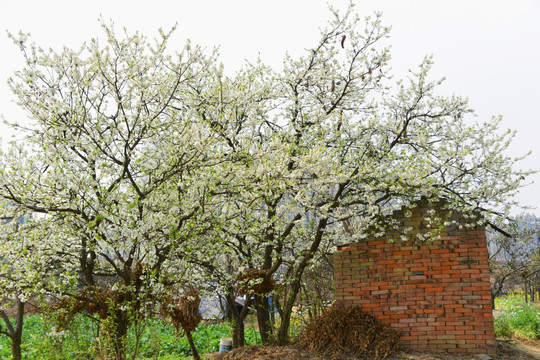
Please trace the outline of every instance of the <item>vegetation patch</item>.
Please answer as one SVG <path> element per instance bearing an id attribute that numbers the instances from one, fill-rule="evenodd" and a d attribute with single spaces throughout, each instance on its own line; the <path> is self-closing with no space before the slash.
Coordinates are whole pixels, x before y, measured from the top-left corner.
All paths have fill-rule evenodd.
<path id="1" fill-rule="evenodd" d="M 25 318 L 25 330 L 23 334 L 23 360 L 37 360 L 100 359 L 95 346 L 95 342 L 99 334 L 96 321 L 86 316 L 76 315 L 64 330 L 58 331 L 56 321 L 44 315 L 38 314 Z M 140 339 L 140 346 L 137 359 L 146 360 L 179 360 L 191 358 L 191 350 L 187 338 L 178 335 L 172 324 L 168 324 L 159 319 L 148 319 Z M 210 325 L 200 324 L 192 335 L 195 345 L 200 353 L 213 353 L 218 351 L 221 337 L 230 337 L 231 329 L 228 324 L 214 324 Z M 5 336 L 0 336 L 0 359 L 10 359 L 11 353 L 10 343 Z M 260 336 L 254 328 L 246 328 L 245 339 L 246 344 L 261 344 Z M 127 339 L 132 349 L 136 340 L 132 329 L 128 334 Z"/>
<path id="2" fill-rule="evenodd" d="M 517 294 L 513 294 L 506 297 L 495 299 L 496 308 L 501 308 L 501 313 L 494 318 L 495 328 L 496 337 L 514 337 L 540 340 L 540 311 L 535 304 L 525 301 L 523 297 Z"/>

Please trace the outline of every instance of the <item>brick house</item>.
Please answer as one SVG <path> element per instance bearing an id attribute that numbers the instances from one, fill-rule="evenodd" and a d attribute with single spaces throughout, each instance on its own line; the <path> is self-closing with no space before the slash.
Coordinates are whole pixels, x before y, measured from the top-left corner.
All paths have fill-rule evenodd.
<path id="1" fill-rule="evenodd" d="M 401 342 L 404 347 L 461 353 L 481 353 L 496 355 L 496 349 L 491 300 L 487 245 L 484 225 L 475 224 L 475 219 L 452 215 L 439 204 L 431 204 L 421 201 L 414 209 L 395 211 L 391 217 L 403 228 L 409 227 L 408 240 L 403 241 L 399 230 L 387 232 L 381 237 L 371 236 L 360 242 L 338 247 L 334 257 L 336 301 L 345 305 L 358 305 L 392 327 L 402 332 Z M 437 215 L 444 220 L 439 230 L 440 238 L 432 241 L 420 241 L 417 234 L 426 234 L 432 229 L 428 223 Z M 453 220 L 452 224 L 445 220 Z"/>

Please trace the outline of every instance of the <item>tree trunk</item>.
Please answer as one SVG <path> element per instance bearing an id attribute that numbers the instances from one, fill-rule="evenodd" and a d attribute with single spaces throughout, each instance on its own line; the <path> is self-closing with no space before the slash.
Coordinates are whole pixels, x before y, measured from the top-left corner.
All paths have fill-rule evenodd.
<path id="1" fill-rule="evenodd" d="M 17 313 L 15 321 L 15 327 L 14 327 L 4 311 L 0 311 L 0 314 L 6 325 L 6 330 L 1 333 L 5 335 L 11 340 L 11 344 L 12 360 L 21 360 L 22 356 L 21 346 L 22 344 L 22 336 L 24 321 L 24 313 L 25 303 L 17 299 Z"/>
<path id="2" fill-rule="evenodd" d="M 244 340 L 245 336 L 245 328 L 244 321 L 247 316 L 251 300 L 248 296 L 241 312 L 239 312 L 236 306 L 235 296 L 234 289 L 230 288 L 226 296 L 226 300 L 227 304 L 230 309 L 232 315 L 231 322 L 232 327 L 231 332 L 233 343 L 233 348 L 235 349 L 244 346 L 245 342 Z"/>
<path id="3" fill-rule="evenodd" d="M 524 281 L 524 290 L 525 302 L 527 303 L 529 302 L 528 293 L 528 278 L 525 278 Z"/>
<path id="4" fill-rule="evenodd" d="M 245 332 L 244 321 L 234 316 L 233 315 L 232 322 L 232 327 L 231 332 L 232 330 L 233 348 L 236 348 L 234 349 L 245 346 L 244 345 L 244 338 Z"/>
<path id="5" fill-rule="evenodd" d="M 115 332 L 114 336 L 115 344 L 115 349 L 114 349 L 116 360 L 126 360 L 127 346 L 127 334 L 129 325 L 124 313 L 119 310 L 116 315 L 115 322 Z"/>
<path id="6" fill-rule="evenodd" d="M 491 287 L 491 291 L 492 299 L 491 297 L 492 304 L 492 308 L 495 309 L 495 299 L 499 297 L 503 291 L 506 280 L 510 274 L 511 273 L 507 273 L 499 278 L 495 277 L 495 284 Z"/>
<path id="7" fill-rule="evenodd" d="M 276 323 L 275 314 L 275 308 L 276 310 L 274 299 L 276 297 L 272 296 L 271 299 L 269 296 L 268 300 L 270 301 L 270 305 L 269 309 L 270 313 L 270 319 L 272 328 L 275 328 Z"/>
<path id="8" fill-rule="evenodd" d="M 24 315 L 25 303 L 17 299 L 17 306 L 16 325 L 11 347 L 12 349 L 12 354 L 13 360 L 21 360 L 22 356 L 21 352 L 22 336 L 24 320 Z"/>
<path id="9" fill-rule="evenodd" d="M 531 281 L 531 298 L 532 302 L 537 302 L 540 300 L 536 294 L 537 294 L 538 286 L 538 273 L 535 273 L 534 276 L 534 280 Z"/>
<path id="10" fill-rule="evenodd" d="M 12 360 L 21 360 L 22 358 L 21 347 L 22 339 L 20 338 L 13 338 L 11 341 L 11 348 L 12 356 Z"/>
<path id="11" fill-rule="evenodd" d="M 231 314 L 231 332 L 233 343 L 232 345 L 234 350 L 235 349 L 243 346 L 244 332 L 244 325 L 237 308 L 235 298 L 234 289 L 229 289 L 229 290 L 226 296 L 227 307 Z M 227 317 L 227 311 L 224 316 Z"/>
<path id="12" fill-rule="evenodd" d="M 280 345 L 287 345 L 290 341 L 289 337 L 290 321 L 292 314 L 292 309 L 298 293 L 300 289 L 300 281 L 296 281 L 293 285 L 290 291 L 285 299 L 284 304 L 281 310 L 281 323 L 277 333 L 277 340 Z"/>
<path id="13" fill-rule="evenodd" d="M 536 285 L 535 288 L 537 301 L 540 301 L 540 294 L 539 277 L 537 272 L 535 276 L 535 281 Z"/>
<path id="14" fill-rule="evenodd" d="M 324 218 L 319 221 L 317 232 L 314 240 L 309 251 L 305 254 L 295 270 L 291 273 L 294 280 L 290 286 L 290 290 L 284 303 L 283 311 L 281 314 L 281 323 L 278 331 L 277 338 L 279 345 L 284 345 L 289 343 L 289 336 L 290 320 L 292 313 L 292 308 L 299 292 L 301 288 L 302 277 L 305 269 L 316 253 L 322 240 L 323 234 L 328 222 L 328 218 Z M 341 185 L 338 194 L 343 190 Z"/>
<path id="15" fill-rule="evenodd" d="M 192 333 L 188 331 L 187 330 L 186 334 L 192 353 L 194 360 L 200 360 L 200 358 L 197 350 L 192 337 Z"/>
<path id="16" fill-rule="evenodd" d="M 290 321 L 292 313 L 292 306 L 289 308 L 286 303 L 286 305 L 283 310 L 280 327 L 279 327 L 277 335 L 277 340 L 279 345 L 285 345 L 289 343 L 289 337 Z"/>
<path id="17" fill-rule="evenodd" d="M 261 338 L 263 345 L 267 345 L 271 343 L 273 336 L 269 311 L 268 297 L 259 295 L 255 295 L 255 301 L 259 330 Z"/>

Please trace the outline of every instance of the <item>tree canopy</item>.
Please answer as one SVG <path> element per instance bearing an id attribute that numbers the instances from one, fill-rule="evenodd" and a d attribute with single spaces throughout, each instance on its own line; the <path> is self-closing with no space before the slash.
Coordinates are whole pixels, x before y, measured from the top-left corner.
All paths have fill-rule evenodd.
<path id="1" fill-rule="evenodd" d="M 389 33 L 378 14 L 363 19 L 350 8 L 342 14 L 335 10 L 320 39 L 299 58 L 285 57 L 282 70 L 269 68 L 260 60 L 248 63 L 234 75 L 225 74 L 216 51 L 208 53 L 188 41 L 181 51 L 171 54 L 166 50 L 172 32 L 162 32 L 153 43 L 139 33 L 118 35 L 112 26 L 103 24 L 106 42 L 90 41 L 77 50 L 46 51 L 29 41 L 26 35 L 12 36 L 26 58 L 26 66 L 9 81 L 12 89 L 34 123 L 25 128 L 25 146 L 16 145 L 1 157 L 0 195 L 9 205 L 3 211 L 45 213 L 46 219 L 31 239 L 45 249 L 40 255 L 54 260 L 41 270 L 56 274 L 48 290 L 80 301 L 108 306 L 98 294 L 116 292 L 118 304 L 113 310 L 120 339 L 126 333 L 131 313 L 143 313 L 146 306 L 181 284 L 202 284 L 218 280 L 224 288 L 237 285 L 238 277 L 248 269 L 259 270 L 259 281 L 280 280 L 282 300 L 278 307 L 283 320 L 275 338 L 286 341 L 292 307 L 300 288 L 303 271 L 336 243 L 359 239 L 366 231 L 383 232 L 389 225 L 383 216 L 400 206 L 412 206 L 419 198 L 444 199 L 450 208 L 465 212 L 480 211 L 486 218 L 505 215 L 528 172 L 516 170 L 515 161 L 504 154 L 514 133 L 498 131 L 499 118 L 475 121 L 465 98 L 437 94 L 439 82 L 427 77 L 433 61 L 428 56 L 406 80 L 394 82 L 390 76 L 390 50 L 380 44 Z M 254 292 L 261 314 L 268 313 L 267 293 Z M 409 239 L 405 228 L 401 240 Z"/>

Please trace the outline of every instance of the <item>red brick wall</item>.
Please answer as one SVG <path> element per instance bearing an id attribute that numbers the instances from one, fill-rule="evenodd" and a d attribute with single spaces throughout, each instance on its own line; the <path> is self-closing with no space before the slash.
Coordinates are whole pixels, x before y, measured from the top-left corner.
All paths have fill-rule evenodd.
<path id="1" fill-rule="evenodd" d="M 334 257 L 336 301 L 348 305 L 357 305 L 403 333 L 402 343 L 405 347 L 462 353 L 480 353 L 495 354 L 496 350 L 491 301 L 487 246 L 484 228 L 479 226 L 468 228 L 459 224 L 441 228 L 441 238 L 430 243 L 415 240 L 388 242 L 388 239 L 395 239 L 397 233 L 388 233 L 382 238 L 369 238 L 362 242 L 339 247 Z M 415 228 L 409 236 L 413 237 L 424 228 L 423 218 L 427 217 L 425 208 L 420 207 L 407 217 L 402 211 L 394 213 L 403 226 L 411 226 Z"/>

